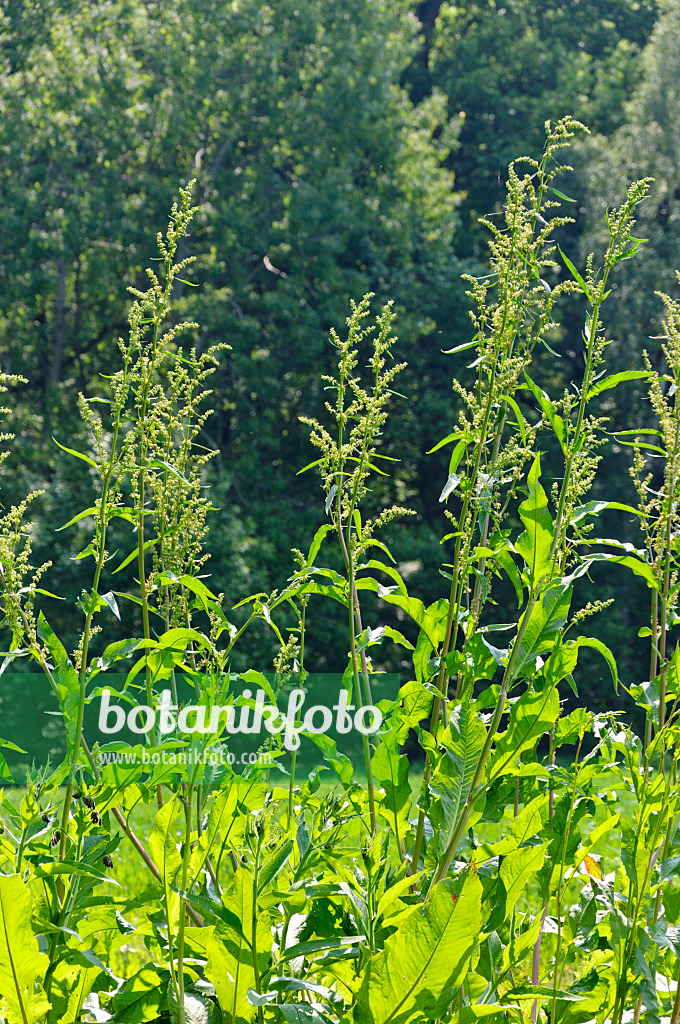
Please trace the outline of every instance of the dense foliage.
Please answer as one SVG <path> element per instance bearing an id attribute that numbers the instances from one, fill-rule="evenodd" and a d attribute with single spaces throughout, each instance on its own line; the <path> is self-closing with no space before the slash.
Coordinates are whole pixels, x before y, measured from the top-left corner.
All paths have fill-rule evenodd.
<path id="1" fill-rule="evenodd" d="M 203 574 L 211 503 L 204 484 L 213 453 L 199 441 L 212 416 L 205 405 L 224 350 L 220 344 L 183 350 L 178 339 L 201 328 L 176 316 L 173 304 L 194 259 L 186 250 L 195 182 L 182 189 L 144 289 L 136 288 L 108 393 L 79 400 L 87 446 L 59 450 L 87 468 L 94 494 L 65 527 L 88 535 L 79 557 L 91 576 L 76 605 L 83 629 L 71 656 L 46 615 L 45 566 L 35 565 L 27 522 L 38 495 L 31 494 L 0 517 L 0 576 L 8 674 L 28 658 L 58 701 L 66 739 L 64 762 L 29 771 L 24 797 L 3 799 L 0 838 L 0 1013 L 8 1024 L 191 1021 L 401 1024 L 495 1019 L 558 1023 L 680 1020 L 677 870 L 679 670 L 673 631 L 677 621 L 680 512 L 680 301 L 662 295 L 664 369 L 609 371 L 605 316 L 620 267 L 638 256 L 644 241 L 634 234 L 636 209 L 648 196 L 651 178 L 633 182 L 621 207 L 607 211 L 604 249 L 578 269 L 558 244 L 567 226 L 560 155 L 584 126 L 567 117 L 549 125 L 542 158 L 511 163 L 502 220 L 485 222 L 492 236 L 489 273 L 468 279 L 473 329 L 461 347 L 475 372 L 470 387 L 453 381 L 462 409 L 436 448 L 449 456 L 440 496 L 450 525 L 436 601 L 424 601 L 398 568 L 383 531 L 412 511 L 395 503 L 375 510 L 375 484 L 393 464 L 383 437 L 406 365 L 396 361 L 395 310 L 389 301 L 373 319 L 370 294 L 352 305 L 344 333 L 330 332 L 335 369 L 322 377 L 327 400 L 321 414 L 301 417 L 318 455 L 306 469 L 320 475 L 325 517 L 273 590 L 246 597 L 240 629 Z M 340 607 L 348 651 L 342 678 L 330 699 L 342 707 L 372 707 L 377 729 L 361 731 L 364 779 L 338 742 L 290 707 L 312 678 L 307 631 L 327 603 Z M 620 676 L 614 655 L 601 638 L 574 630 L 605 607 L 601 600 L 579 607 L 575 596 L 597 563 L 641 579 L 651 600 L 638 622 L 649 651 L 649 679 Z M 618 432 L 617 442 L 632 449 L 635 504 L 592 498 L 607 422 L 600 412 L 610 393 L 644 380 L 655 424 Z M 534 357 L 555 331 L 557 310 L 566 302 L 581 305 L 583 372 L 572 388 L 551 398 Z M 577 692 L 588 650 L 602 658 L 615 691 L 625 690 L 644 719 L 641 737 L 614 711 L 564 710 L 561 690 Z M 112 697 L 146 719 L 143 743 L 87 741 L 86 709 Z M 257 668 L 234 672 L 233 653 L 258 622 L 271 632 L 278 647 L 273 680 Z M 251 711 L 269 722 L 255 761 L 239 772 L 224 758 L 234 725 Z M 407 652 L 410 678 L 375 708 L 378 655 L 392 644 Z M 617 511 L 637 525 L 638 546 L 592 532 Z M 110 627 L 128 602 L 138 609 L 141 635 L 111 641 Z M 318 746 L 318 767 L 302 773 L 295 736 Z M 549 487 L 543 465 L 545 446 L 556 446 L 562 469 Z M 413 736 L 425 761 L 421 779 L 415 778 L 403 745 Z M 191 712 L 179 695 L 179 677 L 193 689 Z M 503 579 L 514 596 L 499 607 Z M 399 631 L 385 620 L 391 609 L 401 618 Z M 21 387 L 24 378 L 4 376 L 5 387 Z"/>
<path id="2" fill-rule="evenodd" d="M 468 338 L 462 271 L 479 272 L 486 259 L 486 241 L 477 218 L 497 210 L 503 199 L 502 181 L 510 158 L 540 149 L 544 119 L 574 112 L 600 134 L 598 154 L 567 188 L 581 203 L 563 246 L 572 258 L 586 259 L 602 210 L 588 212 L 605 190 L 609 203 L 621 202 L 628 179 L 650 172 L 660 180 L 648 209 L 650 245 L 637 265 L 651 292 L 663 285 L 673 259 L 673 92 L 678 82 L 674 37 L 679 5 L 621 0 L 469 3 L 345 0 L 326 3 L 187 0 L 172 2 L 24 0 L 6 4 L 0 28 L 3 160 L 0 211 L 0 357 L 3 369 L 28 378 L 11 396 L 16 440 L 6 495 L 18 500 L 25 490 L 46 488 L 36 515 L 35 546 L 75 597 L 87 582 L 73 560 L 79 540 L 53 531 L 87 500 L 86 467 L 72 467 L 50 438 L 77 447 L 81 428 L 71 415 L 74 393 L 103 396 L 127 313 L 126 284 L 140 285 L 147 258 L 147 227 L 161 220 L 179 181 L 195 175 L 200 209 L 192 229 L 191 251 L 198 256 L 190 286 L 180 285 L 178 314 L 201 323 L 201 333 L 181 344 L 229 343 L 213 377 L 215 414 L 201 441 L 219 453 L 210 466 L 213 502 L 225 512 L 212 523 L 212 573 L 229 599 L 276 584 L 271 569 L 304 541 L 318 515 L 312 478 L 297 476 L 304 439 L 297 417 L 323 408 L 317 371 L 330 369 L 326 332 L 341 327 L 349 301 L 371 290 L 380 301 L 395 298 L 404 358 L 403 394 L 384 441 L 402 461 L 376 501 L 407 503 L 419 514 L 391 531 L 400 537 L 400 558 L 432 601 L 439 557 L 441 455 L 426 456 L 452 415 L 451 362 L 441 354 Z M 641 341 L 660 332 L 646 290 L 631 288 L 616 312 L 624 335 L 612 364 L 638 366 Z M 561 317 L 544 366 L 559 389 L 581 371 L 575 318 Z M 638 591 L 626 583 L 601 627 L 613 645 L 629 638 Z M 340 624 L 330 611 L 308 641 L 320 667 L 339 669 Z M 627 472 L 627 464 L 614 458 L 598 485 L 605 497 Z M 50 611 L 70 647 L 77 639 L 64 605 Z M 605 706 L 608 682 L 594 662 L 592 696 Z M 632 671 L 641 672 L 645 651 L 628 643 Z M 613 399 L 612 428 L 632 425 Z M 455 359 L 455 372 L 469 384 L 463 355 Z M 269 660 L 274 650 L 261 632 L 256 641 Z M 139 627 L 128 615 L 127 632 Z"/>
<path id="3" fill-rule="evenodd" d="M 0 352 L 6 420 L 0 529 L 0 615 L 3 627 L 0 852 L 0 1018 L 10 1024 L 194 1022 L 321 1024 L 468 1024 L 481 1018 L 548 1024 L 680 1022 L 680 902 L 677 881 L 680 534 L 680 280 L 677 273 L 679 1 L 489 2 L 167 0 L 26 0 L 1 7 Z M 372 707 L 376 730 L 320 731 L 296 703 L 322 669 L 332 709 Z M 21 696 L 41 690 L 52 699 L 51 758 L 26 769 L 33 739 L 21 732 Z M 235 727 L 257 719 L 269 722 L 240 766 L 229 760 Z M 108 715 L 129 725 L 114 741 L 93 728 L 98 707 Z M 162 223 L 180 181 L 185 182 L 149 265 L 149 225 Z M 392 690 L 382 688 L 386 668 L 400 673 Z"/>

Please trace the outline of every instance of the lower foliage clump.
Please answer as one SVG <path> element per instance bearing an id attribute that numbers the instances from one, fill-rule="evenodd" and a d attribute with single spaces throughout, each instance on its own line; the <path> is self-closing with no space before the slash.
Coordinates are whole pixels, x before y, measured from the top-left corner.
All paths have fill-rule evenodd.
<path id="1" fill-rule="evenodd" d="M 608 247 L 580 273 L 555 242 L 563 225 L 559 154 L 582 125 L 566 118 L 548 129 L 544 154 L 511 166 L 503 222 L 490 223 L 490 274 L 472 280 L 471 383 L 454 383 L 460 414 L 439 446 L 452 452 L 440 498 L 448 524 L 443 597 L 427 606 L 410 591 L 380 530 L 410 511 L 398 505 L 376 509 L 374 480 L 389 468 L 382 437 L 398 371 L 391 304 L 370 321 L 370 295 L 352 307 L 344 339 L 331 332 L 338 370 L 327 378 L 327 422 L 307 421 L 324 496 L 322 525 L 274 594 L 256 594 L 228 614 L 203 569 L 211 507 L 203 488 L 207 385 L 221 352 L 183 349 L 177 339 L 197 326 L 173 321 L 173 286 L 190 261 L 176 256 L 191 221 L 191 185 L 180 193 L 146 291 L 135 291 L 128 335 L 106 399 L 79 401 L 91 441 L 88 451 L 63 450 L 89 465 L 95 497 L 67 526 L 90 532 L 79 558 L 91 560 L 93 585 L 77 602 L 84 624 L 78 648 L 69 655 L 38 605 L 54 597 L 40 585 L 49 567 L 33 567 L 26 518 L 32 496 L 0 518 L 0 570 L 8 672 L 26 658 L 43 673 L 62 713 L 67 753 L 62 765 L 29 771 L 25 794 L 5 793 L 0 851 L 0 1016 L 10 1024 L 175 1021 L 401 1024 L 494 1018 L 517 1022 L 680 1021 L 680 894 L 677 883 L 679 661 L 675 640 L 680 519 L 680 303 L 665 295 L 664 367 L 606 374 L 606 311 L 617 264 L 636 255 L 635 206 L 645 198 L 648 181 L 633 183 L 622 207 L 607 214 Z M 347 623 L 347 668 L 328 705 L 375 708 L 380 728 L 361 732 L 361 765 L 305 716 L 282 722 L 284 695 L 312 680 L 304 640 L 318 601 L 335 601 Z M 619 679 L 615 657 L 583 624 L 603 603 L 578 604 L 579 584 L 603 562 L 643 578 L 651 599 L 640 625 L 651 649 L 648 681 Z M 644 435 L 619 430 L 616 443 L 631 446 L 639 505 L 588 498 L 607 437 L 602 395 L 634 378 L 646 378 L 656 421 Z M 561 396 L 550 397 L 534 378 L 534 352 L 555 340 L 557 308 L 565 296 L 584 305 L 583 378 Z M 646 727 L 639 737 L 615 710 L 597 715 L 578 705 L 579 659 L 585 650 L 603 658 L 612 676 L 612 695 L 625 690 L 641 710 Z M 217 708 L 231 724 L 262 713 L 282 726 L 263 733 L 255 762 L 239 771 L 224 757 L 229 730 L 198 728 Z M 87 741 L 86 716 L 104 693 L 149 723 L 139 743 Z M 274 631 L 281 649 L 272 674 L 230 672 L 231 651 L 257 622 Z M 409 675 L 391 699 L 375 698 L 382 646 L 401 647 Z M 593 532 L 613 512 L 638 518 L 639 548 Z M 111 641 L 111 624 L 128 604 L 139 635 Z M 294 736 L 317 745 L 318 767 L 303 774 Z M 416 738 L 421 761 L 403 752 Z"/>

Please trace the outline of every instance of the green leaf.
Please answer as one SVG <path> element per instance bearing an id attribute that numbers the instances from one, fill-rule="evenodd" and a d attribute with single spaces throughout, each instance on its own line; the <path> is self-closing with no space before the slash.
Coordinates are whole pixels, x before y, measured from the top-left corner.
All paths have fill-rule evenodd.
<path id="1" fill-rule="evenodd" d="M 563 418 L 557 413 L 554 405 L 549 398 L 531 379 L 525 371 L 524 376 L 526 380 L 528 388 L 537 400 L 541 408 L 552 428 L 558 440 L 563 451 L 565 451 L 566 439 L 566 432 Z"/>
<path id="2" fill-rule="evenodd" d="M 387 938 L 384 949 L 369 961 L 358 993 L 355 1017 L 357 1024 L 405 1024 L 417 1020 L 436 1020 L 442 1017 L 466 974 L 482 928 L 481 903 L 482 888 L 478 878 L 471 873 L 466 876 L 460 893 L 456 893 L 449 882 L 443 882 L 434 887 L 426 903 L 417 907 L 401 921 L 398 930 Z"/>
<path id="3" fill-rule="evenodd" d="M 76 737 L 76 728 L 80 699 L 80 687 L 78 675 L 74 667 L 71 663 L 65 649 L 41 612 L 39 616 L 37 630 L 39 637 L 45 642 L 53 661 L 54 669 L 52 674 L 57 688 L 57 695 L 65 729 L 69 756 L 73 753 Z"/>
<path id="4" fill-rule="evenodd" d="M 338 490 L 338 484 L 333 484 L 329 490 L 328 494 L 326 498 L 324 507 L 326 515 L 328 515 Z"/>
<path id="5" fill-rule="evenodd" d="M 547 186 L 548 191 L 564 201 L 571 203 L 578 201 L 568 196 L 551 186 Z"/>
<path id="6" fill-rule="evenodd" d="M 115 1020 L 121 1024 L 141 1024 L 141 1022 L 157 1020 L 165 1006 L 166 1000 L 164 994 L 167 990 L 170 973 L 149 962 L 134 974 L 113 997 L 113 1007 L 115 1014 Z"/>
<path id="7" fill-rule="evenodd" d="M 119 572 L 130 564 L 134 559 L 138 558 L 138 548 L 135 548 L 118 566 L 117 568 L 112 571 L 112 575 Z M 143 548 L 144 551 L 154 546 L 158 543 L 158 538 L 152 538 L 144 543 Z"/>
<path id="8" fill-rule="evenodd" d="M 333 531 L 334 528 L 332 524 L 323 524 L 316 532 L 313 539 L 308 553 L 307 560 L 308 565 L 313 565 L 319 550 L 324 540 L 329 532 Z"/>
<path id="9" fill-rule="evenodd" d="M 537 986 L 527 985 L 510 989 L 505 993 L 505 997 L 517 1000 L 525 999 L 528 1000 L 534 1000 L 542 997 L 551 999 L 556 996 L 559 1000 L 574 1001 L 581 1001 L 581 995 L 560 990 L 555 990 L 549 986 Z"/>
<path id="10" fill-rule="evenodd" d="M 50 997 L 52 1008 L 47 1019 L 49 1024 L 69 1024 L 70 1021 L 79 1021 L 83 1002 L 93 989 L 96 981 L 102 973 L 101 967 L 92 962 L 80 953 L 72 953 L 58 962 L 51 976 Z"/>
<path id="11" fill-rule="evenodd" d="M 514 909 L 518 900 L 523 894 L 530 878 L 542 867 L 549 842 L 545 842 L 539 846 L 523 847 L 504 857 L 501 864 L 499 872 L 505 891 L 505 913 L 508 918 Z"/>
<path id="12" fill-rule="evenodd" d="M 105 605 L 109 608 L 118 620 L 120 621 L 120 613 L 114 593 L 110 591 L 99 596 L 100 606 Z"/>
<path id="13" fill-rule="evenodd" d="M 380 597 L 386 602 L 403 609 L 420 627 L 425 634 L 434 649 L 443 638 L 446 618 L 445 602 L 435 602 L 427 608 L 420 599 L 399 594 L 378 593 Z"/>
<path id="14" fill-rule="evenodd" d="M 313 468 L 319 465 L 323 462 L 323 458 L 320 458 L 308 464 L 304 467 L 298 471 L 296 475 L 301 475 Z"/>
<path id="15" fill-rule="evenodd" d="M 441 502 L 445 502 L 450 495 L 456 488 L 462 478 L 454 472 L 449 474 L 447 481 L 440 495 L 439 500 Z"/>
<path id="16" fill-rule="evenodd" d="M 142 647 L 147 646 L 155 646 L 154 641 L 146 640 L 142 638 L 131 638 L 125 640 L 117 641 L 107 646 L 99 660 L 99 666 L 104 670 L 108 669 L 115 661 L 125 659 L 129 657 L 136 651 Z"/>
<path id="17" fill-rule="evenodd" d="M 11 1024 L 35 1024 L 51 1008 L 41 984 L 45 977 L 49 963 L 48 956 L 39 952 L 37 939 L 31 928 L 31 920 L 33 909 L 30 891 L 18 874 L 0 876 L 0 1014 Z"/>
<path id="18" fill-rule="evenodd" d="M 172 887 L 182 864 L 182 859 L 176 844 L 174 825 L 179 809 L 177 797 L 173 796 L 157 812 L 149 841 L 149 850 L 158 870 L 165 890 L 166 910 L 171 926 L 175 924 L 179 915 L 177 894 L 172 892 Z"/>
<path id="19" fill-rule="evenodd" d="M 151 468 L 162 469 L 168 472 L 189 487 L 191 486 L 190 481 L 174 466 L 165 460 L 159 459 L 153 459 L 147 463 L 147 468 Z"/>
<path id="20" fill-rule="evenodd" d="M 648 378 L 650 374 L 646 371 L 624 371 L 609 376 L 595 383 L 589 390 L 585 399 L 589 401 L 594 397 L 605 391 L 615 388 L 619 383 L 630 380 Z"/>
<path id="21" fill-rule="evenodd" d="M 408 828 L 408 821 L 411 804 L 411 788 L 408 778 L 409 766 L 407 756 L 399 753 L 398 735 L 396 731 L 391 731 L 384 736 L 373 756 L 371 763 L 374 780 L 380 787 L 382 791 L 377 800 L 377 808 L 389 827 L 394 833 L 398 849 L 401 849 L 402 841 Z"/>
<path id="22" fill-rule="evenodd" d="M 592 500 L 575 509 L 571 516 L 570 521 L 572 524 L 576 524 L 590 515 L 599 516 L 601 512 L 607 509 L 611 509 L 625 511 L 638 516 L 640 515 L 640 511 L 632 506 L 612 501 L 596 500 Z"/>
<path id="23" fill-rule="evenodd" d="M 523 443 L 526 443 L 526 425 L 518 405 L 514 398 L 504 394 L 503 400 L 511 409 L 514 413 Z"/>
<path id="24" fill-rule="evenodd" d="M 220 1007 L 225 1018 L 231 1022 L 248 1021 L 255 1019 L 256 1011 L 248 999 L 247 992 L 256 986 L 255 960 L 253 952 L 251 922 L 255 920 L 258 973 L 262 975 L 266 970 L 272 945 L 272 936 L 267 914 L 258 914 L 253 904 L 253 877 L 241 865 L 236 872 L 231 886 L 224 894 L 223 899 L 244 927 L 236 929 L 221 920 L 208 937 L 206 950 L 207 958 L 205 974 L 215 987 Z"/>
<path id="25" fill-rule="evenodd" d="M 521 677 L 525 670 L 533 667 L 536 657 L 552 648 L 566 622 L 571 601 L 572 585 L 561 579 L 551 582 L 531 610 L 527 610 L 524 615 L 530 615 L 522 636 L 517 653 L 513 660 L 513 680 Z M 520 622 L 520 629 L 523 622 L 524 616 Z"/>
<path id="26" fill-rule="evenodd" d="M 504 538 L 500 538 L 493 550 L 493 558 L 503 570 L 512 584 L 516 594 L 519 608 L 522 602 L 524 594 L 521 576 L 512 556 L 510 550 L 509 542 Z M 493 544 L 494 537 L 491 541 Z"/>
<path id="27" fill-rule="evenodd" d="M 99 469 L 98 465 L 93 459 L 86 455 L 77 451 L 64 446 L 53 437 L 53 440 L 60 449 L 87 463 L 96 469 Z"/>
<path id="28" fill-rule="evenodd" d="M 305 733 L 308 737 L 322 752 L 326 761 L 333 769 L 345 788 L 350 787 L 354 773 L 354 767 L 352 761 L 344 754 L 338 751 L 336 742 L 329 734 L 319 733 L 313 734 Z"/>
<path id="29" fill-rule="evenodd" d="M 438 442 L 435 446 L 428 450 L 426 454 L 431 454 L 439 450 L 451 442 L 460 440 L 460 435 L 459 431 L 454 431 Z"/>
<path id="30" fill-rule="evenodd" d="M 540 475 L 540 455 L 537 455 L 528 476 L 529 496 L 520 504 L 519 511 L 525 530 L 515 544 L 515 549 L 525 561 L 532 586 L 542 579 L 550 568 L 550 555 L 553 538 L 553 523 L 548 510 L 548 499 L 539 481 Z"/>
<path id="31" fill-rule="evenodd" d="M 521 754 L 526 750 L 534 747 L 540 738 L 551 729 L 559 715 L 559 696 L 556 688 L 546 685 L 543 691 L 539 692 L 528 690 L 511 706 L 508 729 L 498 737 L 490 770 L 491 779 L 501 775 L 508 766 L 515 766 Z"/>
<path id="32" fill-rule="evenodd" d="M 585 647 L 591 648 L 598 651 L 606 661 L 611 673 L 616 694 L 618 691 L 618 675 L 616 661 L 610 649 L 599 639 L 586 637 L 579 637 L 574 643 L 578 648 Z"/>
<path id="33" fill-rule="evenodd" d="M 439 799 L 448 833 L 448 837 L 442 848 L 447 847 L 451 835 L 457 824 L 470 791 L 471 784 L 486 735 L 486 730 L 473 707 L 470 692 L 466 697 L 454 707 L 450 714 L 449 726 L 445 731 L 441 741 L 445 748 L 445 753 L 439 763 L 430 783 L 430 789 Z"/>
<path id="34" fill-rule="evenodd" d="M 258 876 L 258 885 L 257 892 L 259 896 L 265 889 L 276 877 L 289 860 L 294 845 L 293 840 L 289 839 L 276 850 L 269 859 L 264 862 Z"/>
<path id="35" fill-rule="evenodd" d="M 593 299 L 588 289 L 584 280 L 573 264 L 563 252 L 558 245 L 558 250 L 565 264 L 570 271 L 573 277 L 579 285 L 591 304 L 593 303 Z"/>
<path id="36" fill-rule="evenodd" d="M 64 861 L 55 861 L 35 866 L 34 870 L 36 877 L 51 877 L 55 875 L 81 875 L 96 878 L 98 881 L 116 885 L 120 885 L 115 880 L 97 868 L 77 861 L 63 860 Z"/>
<path id="37" fill-rule="evenodd" d="M 653 569 L 649 564 L 634 556 L 630 555 L 621 555 L 619 556 L 604 552 L 599 552 L 588 556 L 589 561 L 605 561 L 623 565 L 629 568 L 634 574 L 643 578 L 651 589 L 660 591 L 660 584 L 654 573 Z"/>
<path id="38" fill-rule="evenodd" d="M 72 525 L 87 517 L 95 514 L 97 510 L 95 507 L 91 507 L 80 512 L 61 527 L 57 528 L 54 532 L 60 532 L 68 528 Z"/>

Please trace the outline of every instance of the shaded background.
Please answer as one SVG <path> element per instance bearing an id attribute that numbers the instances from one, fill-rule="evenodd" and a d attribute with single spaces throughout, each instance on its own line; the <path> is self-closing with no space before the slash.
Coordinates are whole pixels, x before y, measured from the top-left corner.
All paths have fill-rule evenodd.
<path id="1" fill-rule="evenodd" d="M 62 604 L 45 599 L 45 614 L 69 650 L 77 644 L 76 598 L 90 583 L 90 563 L 73 559 L 87 542 L 87 521 L 63 533 L 53 532 L 93 499 L 87 468 L 58 450 L 51 437 L 71 447 L 86 445 L 74 402 L 78 393 L 104 395 L 126 325 L 127 285 L 139 285 L 179 183 L 196 174 L 199 209 L 187 250 L 198 256 L 177 313 L 202 324 L 186 346 L 228 342 L 212 384 L 214 413 L 201 440 L 221 453 L 210 464 L 212 585 L 231 604 L 250 593 L 282 586 L 293 568 L 290 547 L 306 549 L 325 513 L 315 474 L 295 475 L 314 455 L 298 416 L 322 414 L 322 374 L 333 366 L 327 331 L 342 328 L 351 299 L 373 290 L 376 303 L 394 297 L 399 316 L 397 356 L 409 361 L 385 436 L 384 453 L 400 459 L 389 480 L 377 484 L 370 501 L 410 505 L 418 516 L 392 527 L 388 538 L 411 591 L 429 602 L 443 595 L 441 534 L 448 532 L 438 499 L 446 473 L 445 455 L 424 453 L 452 429 L 458 411 L 450 379 L 467 376 L 464 358 L 441 353 L 471 337 L 462 272 L 484 272 L 487 236 L 477 217 L 498 210 L 509 159 L 542 149 L 544 120 L 570 113 L 584 120 L 594 133 L 572 155 L 576 170 L 564 182 L 576 223 L 564 232 L 563 249 L 578 263 L 601 244 L 603 209 L 621 199 L 631 178 L 651 174 L 657 179 L 638 234 L 649 239 L 642 256 L 619 269 L 607 315 L 610 370 L 641 366 L 644 347 L 659 366 L 659 287 L 678 294 L 673 272 L 680 264 L 680 2 L 493 0 L 461 3 L 397 0 L 109 0 L 11 0 L 0 19 L 0 368 L 29 379 L 8 397 L 14 452 L 3 468 L 2 499 L 7 506 L 38 487 L 46 493 L 33 508 L 34 558 L 54 563 L 43 584 L 67 598 Z M 616 596 L 615 606 L 586 626 L 613 648 L 626 683 L 646 678 L 645 656 L 635 640 L 650 603 L 644 585 L 621 569 L 601 567 L 580 590 L 581 600 Z M 582 308 L 576 302 L 564 306 L 564 321 L 534 375 L 556 395 L 581 371 Z M 306 666 L 313 671 L 342 671 L 345 664 L 344 616 L 328 602 L 310 606 Z M 600 399 L 613 431 L 651 422 L 651 410 L 634 381 Z M 608 446 L 593 496 L 630 501 L 629 455 Z M 606 666 L 584 656 L 580 695 L 595 710 L 615 704 Z M 270 635 L 257 629 L 243 636 L 234 667 L 269 669 L 274 651 Z M 611 513 L 601 532 L 637 541 L 632 523 Z M 408 664 L 385 645 L 373 659 L 408 679 Z M 140 635 L 132 605 L 106 636 Z M 373 627 L 395 615 L 366 596 L 365 619 Z M 512 595 L 498 588 L 499 620 Z M 111 544 L 129 551 L 131 539 L 121 533 Z"/>

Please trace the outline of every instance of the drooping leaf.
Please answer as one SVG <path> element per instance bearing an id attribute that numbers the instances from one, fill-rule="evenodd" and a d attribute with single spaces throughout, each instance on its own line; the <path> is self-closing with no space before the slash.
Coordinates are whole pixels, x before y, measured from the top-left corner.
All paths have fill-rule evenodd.
<path id="1" fill-rule="evenodd" d="M 166 911 L 172 927 L 175 923 L 178 915 L 178 899 L 176 893 L 171 890 L 181 866 L 182 859 L 177 846 L 174 831 L 174 823 L 179 810 L 177 799 L 173 797 L 164 804 L 157 812 L 149 841 L 149 848 L 152 858 L 158 869 L 164 887 L 166 900 Z"/>
<path id="2" fill-rule="evenodd" d="M 623 565 L 630 569 L 634 574 L 643 578 L 651 589 L 660 590 L 660 584 L 655 576 L 652 568 L 648 563 L 637 557 L 632 555 L 622 555 L 618 556 L 605 552 L 599 552 L 588 556 L 591 561 L 605 561 Z"/>
<path id="3" fill-rule="evenodd" d="M 535 383 L 525 372 L 524 374 L 528 388 L 537 400 L 542 411 L 553 429 L 563 451 L 565 451 L 566 439 L 566 432 L 564 420 L 557 412 L 554 405 L 546 394 Z"/>
<path id="4" fill-rule="evenodd" d="M 123 1024 L 140 1024 L 156 1020 L 167 1005 L 166 994 L 170 975 L 168 971 L 162 969 L 153 963 L 147 963 L 131 977 L 113 997 L 113 1007 L 116 1020 Z"/>

